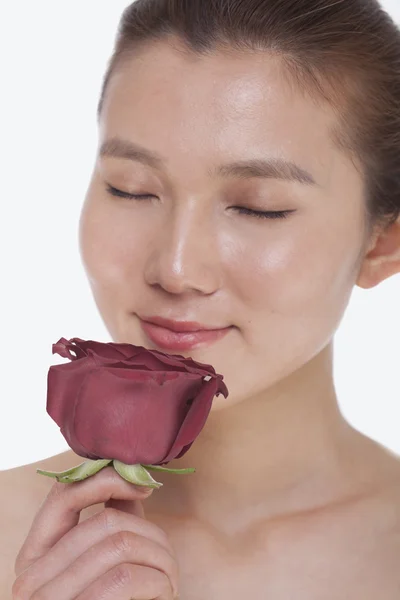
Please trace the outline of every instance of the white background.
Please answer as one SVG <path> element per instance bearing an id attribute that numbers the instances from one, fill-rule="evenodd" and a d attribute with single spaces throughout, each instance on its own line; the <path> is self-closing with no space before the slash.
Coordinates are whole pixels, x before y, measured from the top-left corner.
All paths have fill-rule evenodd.
<path id="1" fill-rule="evenodd" d="M 46 413 L 46 379 L 49 365 L 66 360 L 52 354 L 51 347 L 60 337 L 112 341 L 99 316 L 80 260 L 77 237 L 79 214 L 93 166 L 97 142 L 96 109 L 102 78 L 112 47 L 121 11 L 130 3 L 125 0 L 71 0 L 67 3 L 51 0 L 0 2 L 1 110 L 1 200 L 0 207 L 1 297 L 0 470 L 31 463 L 67 450 L 67 446 L 56 425 Z M 400 275 L 395 275 L 372 290 L 355 289 L 343 321 L 336 335 L 335 352 L 335 381 L 342 411 L 354 426 L 400 455 L 399 413 L 400 337 Z M 385 0 L 384 7 L 400 22 L 400 0 Z"/>

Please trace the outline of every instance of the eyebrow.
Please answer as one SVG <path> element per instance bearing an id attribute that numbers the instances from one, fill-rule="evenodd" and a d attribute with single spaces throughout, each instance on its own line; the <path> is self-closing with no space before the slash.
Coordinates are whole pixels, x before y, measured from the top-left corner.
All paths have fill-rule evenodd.
<path id="1" fill-rule="evenodd" d="M 214 167 L 209 173 L 210 177 L 217 177 L 247 179 L 252 178 L 262 178 L 277 179 L 300 183 L 306 185 L 317 185 L 313 176 L 307 171 L 293 162 L 282 158 L 274 158 L 270 159 L 260 159 L 242 160 Z M 103 142 L 100 149 L 100 156 L 124 159 L 139 162 L 157 170 L 163 170 L 165 163 L 161 156 L 133 142 L 119 138 L 113 137 Z"/>

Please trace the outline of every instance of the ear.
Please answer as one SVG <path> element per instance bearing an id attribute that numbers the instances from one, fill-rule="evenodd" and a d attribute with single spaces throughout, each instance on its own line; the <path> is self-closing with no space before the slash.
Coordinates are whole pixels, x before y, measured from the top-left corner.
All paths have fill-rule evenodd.
<path id="1" fill-rule="evenodd" d="M 400 216 L 396 222 L 382 229 L 382 225 L 377 232 L 376 230 L 373 234 L 365 256 L 361 264 L 358 277 L 356 283 L 359 287 L 366 289 L 374 287 L 381 282 L 395 274 L 400 273 Z"/>

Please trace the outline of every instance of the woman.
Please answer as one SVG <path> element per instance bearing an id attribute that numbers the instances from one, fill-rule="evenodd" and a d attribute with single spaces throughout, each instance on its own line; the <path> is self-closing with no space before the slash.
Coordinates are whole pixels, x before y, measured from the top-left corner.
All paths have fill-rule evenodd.
<path id="1" fill-rule="evenodd" d="M 114 341 L 127 342 L 187 356 L 214 366 L 223 376 L 231 394 L 216 398 L 204 429 L 188 453 L 169 467 L 196 467 L 196 474 L 181 477 L 166 473 L 156 476 L 165 485 L 154 493 L 134 488 L 108 467 L 90 479 L 70 486 L 36 476 L 36 468 L 60 471 L 83 461 L 71 452 L 2 473 L 3 590 L 12 588 L 12 600 L 127 600 L 131 599 L 233 600 L 246 597 L 280 600 L 399 599 L 400 590 L 400 458 L 349 426 L 339 410 L 333 378 L 333 339 L 354 287 L 371 288 L 400 271 L 400 32 L 376 0 L 215 0 L 139 0 L 125 10 L 99 105 L 99 152 L 79 225 L 81 254 L 99 311 Z M 167 327 L 182 331 L 186 322 L 196 322 L 195 329 L 226 329 L 225 334 L 211 343 L 169 335 Z M 164 327 L 143 325 L 162 317 Z"/>

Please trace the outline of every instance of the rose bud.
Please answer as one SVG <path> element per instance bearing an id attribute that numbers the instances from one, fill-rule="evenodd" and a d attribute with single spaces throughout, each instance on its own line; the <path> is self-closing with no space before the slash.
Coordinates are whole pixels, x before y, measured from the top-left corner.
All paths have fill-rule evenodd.
<path id="1" fill-rule="evenodd" d="M 51 347 L 53 352 L 71 360 L 67 363 L 51 366 L 48 373 L 47 400 L 47 412 L 60 428 L 61 432 L 71 449 L 77 454 L 89 460 L 67 471 L 56 473 L 38 470 L 39 474 L 47 475 L 65 483 L 82 480 L 111 464 L 124 479 L 148 487 L 158 487 L 162 485 L 153 479 L 147 469 L 184 473 L 194 472 L 195 469 L 168 469 L 160 466 L 185 455 L 203 428 L 209 415 L 214 397 L 222 393 L 226 399 L 228 392 L 222 376 L 217 374 L 212 366 L 178 355 L 172 355 L 125 343 L 104 343 L 76 338 L 69 340 L 62 338 Z"/>

